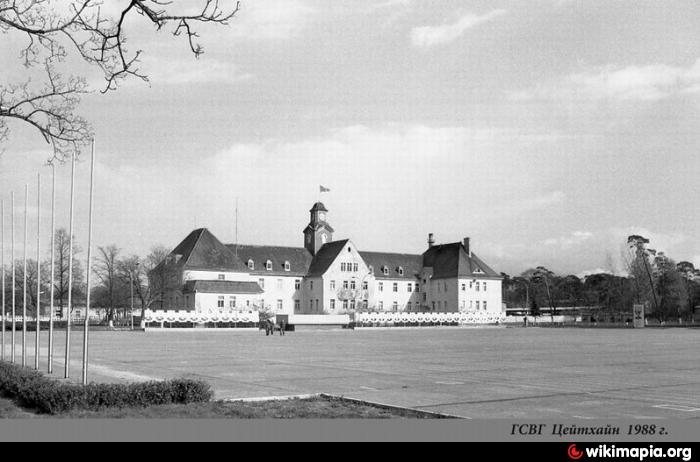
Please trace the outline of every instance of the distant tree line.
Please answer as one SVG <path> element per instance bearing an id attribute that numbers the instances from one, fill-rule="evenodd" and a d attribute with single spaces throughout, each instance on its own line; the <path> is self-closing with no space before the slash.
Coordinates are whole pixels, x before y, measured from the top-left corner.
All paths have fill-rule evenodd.
<path id="1" fill-rule="evenodd" d="M 120 313 L 124 317 L 128 316 L 133 296 L 133 308 L 139 311 L 142 317 L 146 309 L 159 299 L 161 295 L 149 289 L 148 275 L 168 254 L 169 250 L 161 246 L 156 246 L 144 257 L 133 255 L 123 255 L 121 249 L 113 245 L 104 247 L 98 247 L 92 264 L 93 275 L 91 294 L 91 307 L 105 309 L 105 321 L 111 324 Z M 68 232 L 64 229 L 58 229 L 54 236 L 54 307 L 56 316 L 62 316 L 67 306 L 69 286 L 68 278 L 70 253 L 70 242 Z M 47 315 L 49 311 L 51 292 L 51 263 L 50 254 L 41 263 L 41 274 L 37 278 L 37 263 L 35 259 L 27 259 L 26 283 L 27 291 L 27 314 L 32 317 L 36 316 L 37 296 L 37 283 L 40 283 L 41 315 Z M 74 309 L 86 305 L 86 282 L 82 251 L 75 243 L 74 237 L 73 256 L 72 305 Z M 14 267 L 15 275 L 15 309 L 17 315 L 21 315 L 23 303 L 24 283 L 24 261 L 16 258 Z M 11 265 L 5 265 L 5 312 L 11 314 L 12 292 L 12 272 Z"/>
<path id="2" fill-rule="evenodd" d="M 627 244 L 622 254 L 624 269 L 618 274 L 604 272 L 588 275 L 582 278 L 575 275 L 559 275 L 542 266 L 530 269 L 515 277 L 503 273 L 503 301 L 509 307 L 521 307 L 536 316 L 545 308 L 552 314 L 558 314 L 560 309 L 566 307 L 598 307 L 611 316 L 631 314 L 633 304 L 645 304 L 647 315 L 660 321 L 679 318 L 692 319 L 696 307 L 700 308 L 700 269 L 696 269 L 692 263 L 687 261 L 676 262 L 664 253 L 648 247 L 650 240 L 636 234 L 628 237 Z"/>

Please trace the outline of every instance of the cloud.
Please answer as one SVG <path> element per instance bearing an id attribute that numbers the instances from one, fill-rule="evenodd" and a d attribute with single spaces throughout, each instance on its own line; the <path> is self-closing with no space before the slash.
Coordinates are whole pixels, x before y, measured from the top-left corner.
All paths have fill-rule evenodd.
<path id="1" fill-rule="evenodd" d="M 413 28 L 411 32 L 411 39 L 414 46 L 426 48 L 451 42 L 460 37 L 465 31 L 482 23 L 490 21 L 497 17 L 506 13 L 506 10 L 494 10 L 483 15 L 466 14 L 455 23 L 438 26 L 422 26 Z"/>
<path id="2" fill-rule="evenodd" d="M 581 244 L 593 238 L 593 233 L 586 231 L 575 231 L 567 235 L 554 238 L 549 238 L 542 241 L 543 244 L 549 246 L 555 246 L 563 249 L 567 249 Z"/>
<path id="3" fill-rule="evenodd" d="M 205 57 L 198 59 L 167 61 L 163 59 L 154 60 L 148 67 L 153 70 L 147 71 L 151 83 L 164 84 L 182 85 L 202 83 L 214 83 L 233 84 L 251 80 L 254 76 L 249 73 L 241 73 L 234 65 L 227 63 L 209 59 Z"/>
<path id="4" fill-rule="evenodd" d="M 572 74 L 560 81 L 546 84 L 520 92 L 513 92 L 510 99 L 521 100 L 544 99 L 646 101 L 654 101 L 680 94 L 692 94 L 700 92 L 700 58 L 691 66 L 687 67 L 671 66 L 663 64 L 654 64 L 643 66 L 631 66 L 620 68 L 608 66 L 584 72 Z"/>
<path id="5" fill-rule="evenodd" d="M 256 1 L 242 3 L 241 9 L 228 28 L 228 36 L 238 39 L 254 40 L 259 39 L 276 40 L 287 39 L 299 35 L 316 14 L 316 10 L 301 0 L 254 0 Z"/>
<path id="6" fill-rule="evenodd" d="M 412 3 L 413 0 L 386 0 L 379 3 L 373 3 L 369 8 L 370 11 L 378 10 L 383 9 L 397 7 L 407 6 Z"/>

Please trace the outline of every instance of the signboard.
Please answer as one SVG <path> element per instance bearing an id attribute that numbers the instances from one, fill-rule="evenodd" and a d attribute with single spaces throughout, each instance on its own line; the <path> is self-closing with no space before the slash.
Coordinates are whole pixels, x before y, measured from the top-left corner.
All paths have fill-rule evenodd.
<path id="1" fill-rule="evenodd" d="M 644 312 L 644 305 L 640 304 L 634 304 L 633 307 L 633 324 L 634 328 L 641 328 L 645 327 Z"/>

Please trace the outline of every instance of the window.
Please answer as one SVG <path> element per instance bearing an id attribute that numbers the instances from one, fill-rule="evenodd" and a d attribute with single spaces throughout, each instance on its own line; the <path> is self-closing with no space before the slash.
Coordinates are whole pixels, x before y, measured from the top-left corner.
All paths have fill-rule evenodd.
<path id="1" fill-rule="evenodd" d="M 218 308 L 223 308 L 224 306 L 224 296 L 218 296 L 217 305 Z"/>
<path id="2" fill-rule="evenodd" d="M 301 285 L 301 280 L 297 279 L 295 281 L 295 290 L 299 290 Z"/>
<path id="3" fill-rule="evenodd" d="M 289 261 L 285 261 L 284 264 L 284 270 L 286 271 L 290 271 L 291 267 Z"/>
<path id="4" fill-rule="evenodd" d="M 350 283 L 350 288 L 351 290 L 355 290 L 356 288 L 356 282 L 355 280 L 351 280 Z"/>
<path id="5" fill-rule="evenodd" d="M 345 300 L 343 302 L 343 309 L 346 310 L 348 309 L 348 302 L 349 301 Z"/>
<path id="6" fill-rule="evenodd" d="M 478 311 L 480 308 L 480 302 L 478 301 L 476 301 L 476 310 Z"/>
<path id="7" fill-rule="evenodd" d="M 368 300 L 363 300 L 362 305 L 363 309 L 365 309 L 365 311 L 368 307 Z"/>
<path id="8" fill-rule="evenodd" d="M 486 311 L 487 309 L 487 301 L 483 301 L 483 310 Z"/>
<path id="9" fill-rule="evenodd" d="M 262 278 L 261 277 L 258 281 L 259 285 L 263 290 L 265 286 L 264 282 L 264 279 Z"/>
<path id="10" fill-rule="evenodd" d="M 309 312 L 313 311 L 313 300 L 309 300 Z"/>
<path id="11" fill-rule="evenodd" d="M 446 281 L 443 285 L 444 285 L 444 290 L 446 293 L 448 289 Z"/>
<path id="12" fill-rule="evenodd" d="M 378 282 L 378 291 L 382 292 L 383 290 L 383 282 Z"/>
<path id="13" fill-rule="evenodd" d="M 466 284 L 464 283 L 461 284 L 461 289 L 462 291 L 466 291 Z"/>
<path id="14" fill-rule="evenodd" d="M 283 301 L 280 299 L 278 299 L 277 302 L 277 309 L 278 311 L 282 311 L 283 307 Z"/>
<path id="15" fill-rule="evenodd" d="M 319 301 L 320 300 L 316 299 L 316 310 L 319 311 Z"/>
<path id="16" fill-rule="evenodd" d="M 469 288 L 472 289 L 473 287 L 473 281 L 470 281 L 469 284 Z"/>
<path id="17" fill-rule="evenodd" d="M 250 300 L 246 300 L 246 307 L 249 307 L 250 305 Z"/>
<path id="18" fill-rule="evenodd" d="M 335 299 L 330 299 L 330 309 L 333 310 L 335 309 Z"/>
<path id="19" fill-rule="evenodd" d="M 438 310 L 441 310 L 442 308 L 442 301 L 438 301 Z"/>
<path id="20" fill-rule="evenodd" d="M 362 290 L 368 290 L 368 282 L 366 281 L 365 280 L 362 284 Z"/>
<path id="21" fill-rule="evenodd" d="M 300 301 L 298 300 L 294 300 L 294 308 L 295 312 L 299 312 L 300 310 Z"/>
<path id="22" fill-rule="evenodd" d="M 402 276 L 404 275 L 404 269 L 401 267 L 399 267 L 398 270 L 399 275 Z"/>
<path id="23" fill-rule="evenodd" d="M 254 263 L 252 259 L 249 259 L 247 263 L 247 265 L 250 270 L 254 270 Z"/>
<path id="24" fill-rule="evenodd" d="M 343 282 L 343 289 L 348 289 L 349 285 L 349 284 L 347 280 L 346 280 L 344 281 Z"/>
<path id="25" fill-rule="evenodd" d="M 416 292 L 420 292 L 420 287 L 419 283 L 416 283 L 415 286 L 415 290 Z"/>
<path id="26" fill-rule="evenodd" d="M 469 309 L 472 310 L 473 310 L 473 301 L 470 301 L 470 304 Z"/>
<path id="27" fill-rule="evenodd" d="M 229 299 L 229 307 L 231 308 L 235 308 L 236 306 L 236 297 L 234 296 L 230 296 Z"/>
<path id="28" fill-rule="evenodd" d="M 486 282 L 483 282 L 483 290 L 485 291 L 487 290 L 487 286 Z"/>
<path id="29" fill-rule="evenodd" d="M 427 300 L 427 294 L 425 293 L 423 293 L 423 301 L 426 302 Z"/>
<path id="30" fill-rule="evenodd" d="M 343 262 L 341 264 L 341 272 L 345 272 L 346 270 L 346 264 L 347 263 Z"/>
<path id="31" fill-rule="evenodd" d="M 277 279 L 277 287 L 278 289 L 282 289 L 283 287 L 283 279 Z"/>
<path id="32" fill-rule="evenodd" d="M 218 280 L 225 280 L 225 274 L 219 274 L 218 276 Z"/>
<path id="33" fill-rule="evenodd" d="M 378 305 L 378 309 L 381 310 L 383 310 L 383 301 L 379 301 Z"/>
<path id="34" fill-rule="evenodd" d="M 382 268 L 382 272 L 385 276 L 389 274 L 389 272 L 388 267 L 384 266 Z"/>
<path id="35" fill-rule="evenodd" d="M 411 283 L 408 283 L 407 286 L 407 290 L 408 292 L 412 292 L 413 291 L 413 287 Z"/>
<path id="36" fill-rule="evenodd" d="M 478 282 L 476 282 L 476 291 L 480 291 L 480 283 Z"/>
<path id="37" fill-rule="evenodd" d="M 394 282 L 393 285 L 393 292 L 398 292 L 398 283 Z"/>
<path id="38" fill-rule="evenodd" d="M 412 302 L 409 301 L 407 304 L 407 311 L 411 311 L 412 309 Z"/>
<path id="39" fill-rule="evenodd" d="M 358 272 L 358 263 L 353 263 L 353 270 L 354 272 Z"/>
<path id="40" fill-rule="evenodd" d="M 271 271 L 272 269 L 272 262 L 269 260 L 267 260 L 265 266 L 267 271 Z"/>
<path id="41" fill-rule="evenodd" d="M 335 280 L 331 280 L 330 283 L 330 288 L 331 290 L 335 290 L 336 287 Z"/>
<path id="42" fill-rule="evenodd" d="M 350 303 L 350 308 L 351 310 L 355 310 L 355 304 L 356 304 L 355 300 L 351 300 Z"/>
<path id="43" fill-rule="evenodd" d="M 398 311 L 398 303 L 395 301 L 394 301 L 392 306 L 392 310 L 395 312 Z"/>

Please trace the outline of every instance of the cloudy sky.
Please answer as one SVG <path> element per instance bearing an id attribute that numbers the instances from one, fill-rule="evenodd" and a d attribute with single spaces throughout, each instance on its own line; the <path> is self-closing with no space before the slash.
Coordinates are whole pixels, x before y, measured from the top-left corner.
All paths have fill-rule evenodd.
<path id="1" fill-rule="evenodd" d="M 627 235 L 635 233 L 651 238 L 651 245 L 678 260 L 700 261 L 698 200 L 700 196 L 700 5 L 697 1 L 519 0 L 511 1 L 395 0 L 243 0 L 240 13 L 228 27 L 199 28 L 206 54 L 195 61 L 183 40 L 154 30 L 139 18 L 126 25 L 131 50 L 144 49 L 142 69 L 152 82 L 132 81 L 111 94 L 85 97 L 79 111 L 93 123 L 97 139 L 95 245 L 117 244 L 126 253 L 144 254 L 156 243 L 173 247 L 194 227 L 207 227 L 224 242 L 234 242 L 236 198 L 239 204 L 239 242 L 299 246 L 320 183 L 332 190 L 322 195 L 338 238 L 350 237 L 361 249 L 422 253 L 429 231 L 441 242 L 453 242 L 470 235 L 474 250 L 497 270 L 514 274 L 539 264 L 561 273 L 583 274 L 590 271 L 615 269 Z M 44 172 L 42 214 L 49 216 L 49 170 L 41 167 L 49 152 L 36 133 L 15 124 L 0 161 L 0 194 L 8 208 L 10 192 L 15 190 L 20 241 L 25 182 L 30 184 L 30 233 L 35 232 L 36 171 Z M 15 55 L 24 38 L 3 34 L 1 81 L 21 78 L 23 71 Z M 77 236 L 87 234 L 87 163 L 78 164 Z M 67 224 L 69 166 L 58 168 L 60 225 Z M 87 74 L 99 86 L 99 75 Z"/>

